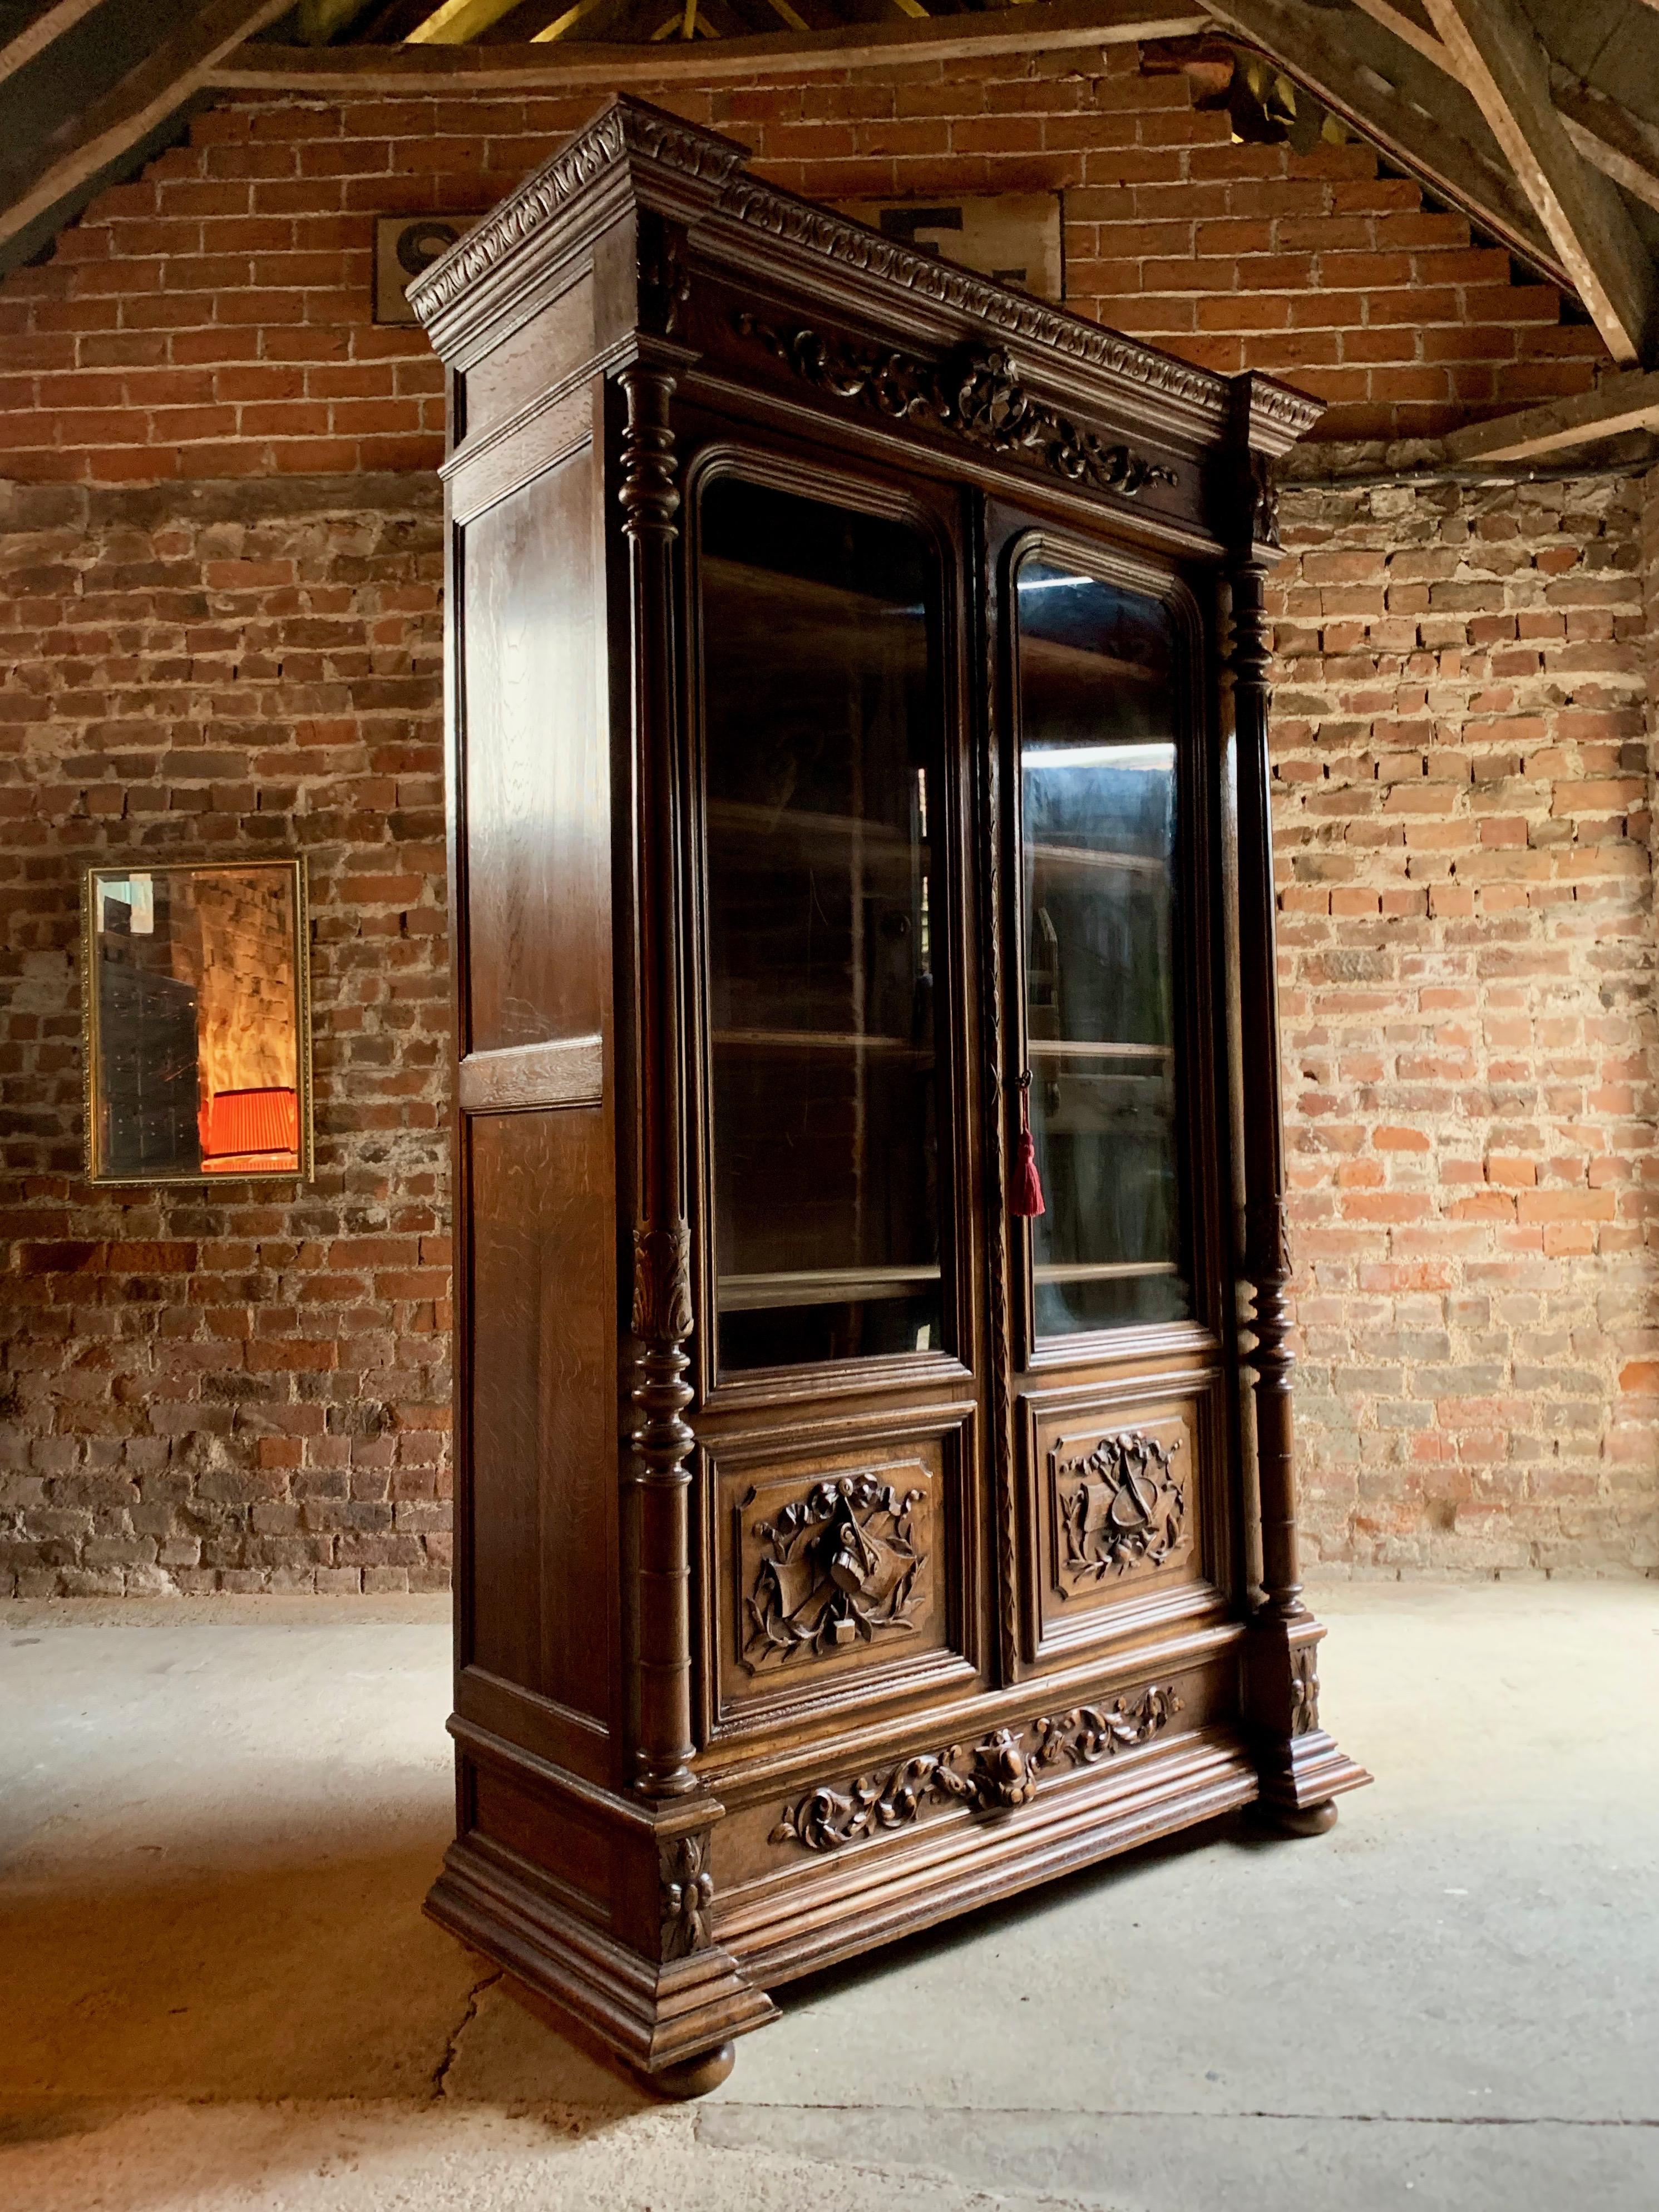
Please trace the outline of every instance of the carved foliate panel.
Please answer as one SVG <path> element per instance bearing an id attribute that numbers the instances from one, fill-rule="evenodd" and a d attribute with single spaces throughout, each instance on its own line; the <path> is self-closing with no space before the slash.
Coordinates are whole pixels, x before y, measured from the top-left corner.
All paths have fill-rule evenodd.
<path id="1" fill-rule="evenodd" d="M 751 1533 L 764 1547 L 744 1603 L 744 1663 L 752 1671 L 891 1636 L 914 1635 L 924 1601 L 925 1552 L 919 1549 L 914 1514 L 927 1495 L 921 1486 L 901 1491 L 873 1474 L 841 1475 L 815 1485 L 772 1519 L 757 1520 Z"/>
<path id="2" fill-rule="evenodd" d="M 1034 1627 L 1027 1657 L 1040 1662 L 1077 1645 L 1097 1644 L 1126 1632 L 1152 1607 L 1188 1609 L 1203 1603 L 1216 1568 L 1208 1557 L 1223 1538 L 1206 1521 L 1215 1506 L 1207 1479 L 1219 1419 L 1215 1377 L 1195 1373 L 1165 1396 L 1109 1388 L 1092 1401 L 1076 1390 L 1027 1399 L 1025 1442 L 1030 1519 L 1028 1592 Z"/>
<path id="3" fill-rule="evenodd" d="M 945 1433 L 786 1457 L 781 1445 L 763 1456 L 754 1446 L 714 1448 L 714 1509 L 716 1519 L 715 1724 L 884 1693 L 897 1674 L 962 1670 L 957 1625 L 968 1612 L 962 1589 L 961 1434 L 953 1427 Z"/>
<path id="4" fill-rule="evenodd" d="M 691 1833 L 659 1845 L 660 1913 L 660 1957 L 665 1964 L 709 1947 L 713 1941 L 711 1917 L 714 1896 L 713 1879 L 708 1869 L 708 1833 Z"/>
<path id="5" fill-rule="evenodd" d="M 1148 485 L 1176 483 L 1176 473 L 1123 443 L 1109 443 L 1031 393 L 1013 359 L 1002 348 L 968 348 L 938 365 L 893 349 L 859 345 L 802 325 L 781 330 L 745 313 L 738 317 L 738 327 L 806 380 L 843 401 L 854 402 L 893 419 L 951 435 L 1006 458 L 1020 459 L 1073 484 L 1133 497 Z"/>
<path id="6" fill-rule="evenodd" d="M 1180 1462 L 1185 1451 L 1185 1436 L 1134 1427 L 1106 1431 L 1085 1447 L 1065 1443 L 1048 1453 L 1048 1469 L 1060 1549 L 1060 1587 L 1062 1595 L 1126 1580 L 1142 1570 L 1156 1570 L 1179 1558 L 1190 1544 L 1188 1488 Z"/>
<path id="7" fill-rule="evenodd" d="M 955 1802 L 981 1814 L 1014 1811 L 1036 1798 L 1046 1775 L 1054 1770 L 1089 1766 L 1153 1741 L 1182 1710 L 1173 1684 L 1153 1684 L 1106 1704 L 1038 1717 L 1024 1727 L 996 1729 L 975 1743 L 951 1745 L 904 1759 L 889 1770 L 857 1776 L 844 1784 L 823 1784 L 785 1804 L 769 1840 L 821 1853 L 914 1823 L 929 1805 Z"/>

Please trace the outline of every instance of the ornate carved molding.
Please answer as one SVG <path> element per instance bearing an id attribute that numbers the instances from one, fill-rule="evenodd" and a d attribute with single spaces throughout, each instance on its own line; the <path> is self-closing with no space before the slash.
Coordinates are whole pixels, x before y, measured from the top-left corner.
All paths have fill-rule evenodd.
<path id="1" fill-rule="evenodd" d="M 701 131 L 640 103 L 620 100 L 606 109 L 409 288 L 410 302 L 424 324 L 479 281 L 517 246 L 605 170 L 629 156 L 637 156 L 722 187 L 744 167 L 747 151 L 732 142 Z"/>
<path id="2" fill-rule="evenodd" d="M 706 1832 L 688 1834 L 659 1846 L 661 1928 L 660 1959 L 665 1963 L 711 1947 L 714 1884 L 707 1868 L 708 1837 Z"/>
<path id="3" fill-rule="evenodd" d="M 814 1851 L 827 1851 L 915 1820 L 927 1803 L 955 1801 L 981 1813 L 1013 1809 L 1032 1801 L 1044 1771 L 1059 1765 L 1085 1766 L 1151 1741 L 1182 1708 L 1173 1686 L 1152 1686 L 1121 1698 L 1109 1707 L 1084 1706 L 1054 1717 L 1041 1716 L 1023 1729 L 1000 1729 L 971 1747 L 953 1746 L 905 1759 L 885 1772 L 859 1776 L 843 1788 L 821 1784 L 784 1808 L 769 1839 L 773 1844 L 794 1843 Z"/>
<path id="4" fill-rule="evenodd" d="M 756 1522 L 753 1533 L 768 1546 L 744 1603 L 749 1628 L 743 1660 L 751 1672 L 808 1653 L 817 1656 L 879 1636 L 913 1633 L 924 1558 L 916 1548 L 911 1510 L 925 1493 L 916 1487 L 902 1494 L 871 1474 L 846 1475 L 817 1484 L 771 1521 Z"/>
<path id="5" fill-rule="evenodd" d="M 858 400 L 894 419 L 951 434 L 1004 456 L 1026 459 L 1069 482 L 1131 498 L 1152 483 L 1176 483 L 1175 473 L 1121 444 L 1109 445 L 1030 393 L 1008 354 L 1000 349 L 964 348 L 936 366 L 900 351 L 840 341 L 803 325 L 787 335 L 743 312 L 736 325 L 808 381 L 844 400 Z"/>
<path id="6" fill-rule="evenodd" d="M 1316 1647 L 1311 1644 L 1300 1646 L 1292 1657 L 1291 1693 L 1291 1733 L 1294 1737 L 1311 1733 L 1319 1727 L 1319 1696 L 1320 1687 Z"/>
<path id="7" fill-rule="evenodd" d="M 427 323 L 473 286 L 554 213 L 612 166 L 634 157 L 706 184 L 720 213 L 752 229 L 902 288 L 936 305 L 987 324 L 1014 341 L 1033 343 L 1220 420 L 1228 408 L 1228 380 L 872 232 L 858 223 L 767 186 L 744 174 L 748 149 L 637 101 L 622 99 L 607 109 L 410 287 L 410 301 Z M 1264 420 L 1299 436 L 1322 411 L 1321 405 L 1284 386 L 1258 378 L 1252 393 L 1252 408 Z"/>
<path id="8" fill-rule="evenodd" d="M 726 189 L 721 211 L 774 236 L 898 285 L 936 303 L 991 325 L 1012 338 L 1030 341 L 1168 398 L 1197 405 L 1215 417 L 1226 408 L 1227 380 L 1142 347 L 1128 338 L 1053 308 L 879 234 L 842 217 L 743 178 Z M 1292 402 L 1304 410 L 1309 404 L 1286 387 L 1273 387 L 1269 407 Z"/>
<path id="9" fill-rule="evenodd" d="M 1103 1436 L 1088 1451 L 1050 1452 L 1050 1467 L 1066 1576 L 1074 1583 L 1094 1583 L 1142 1567 L 1158 1568 L 1176 1554 L 1186 1537 L 1187 1493 L 1170 1462 L 1183 1443 L 1178 1437 L 1169 1445 L 1146 1431 L 1132 1429 Z"/>

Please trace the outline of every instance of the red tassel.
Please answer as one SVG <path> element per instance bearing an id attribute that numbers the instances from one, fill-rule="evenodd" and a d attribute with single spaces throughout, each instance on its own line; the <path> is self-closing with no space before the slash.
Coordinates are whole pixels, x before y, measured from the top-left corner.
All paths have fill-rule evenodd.
<path id="1" fill-rule="evenodd" d="M 1033 1218 L 1045 1214 L 1046 1204 L 1036 1157 L 1035 1146 L 1029 1125 L 1029 1094 L 1031 1079 L 1029 1070 L 1019 1079 L 1021 1126 L 1018 1139 L 1012 1212 L 1018 1218 Z"/>

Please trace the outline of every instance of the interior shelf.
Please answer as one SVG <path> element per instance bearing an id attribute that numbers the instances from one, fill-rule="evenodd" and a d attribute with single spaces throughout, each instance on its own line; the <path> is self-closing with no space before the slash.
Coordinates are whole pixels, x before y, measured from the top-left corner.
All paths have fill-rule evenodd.
<path id="1" fill-rule="evenodd" d="M 1170 1261 L 1097 1263 L 1077 1262 L 1036 1264 L 1033 1268 L 1034 1279 L 1040 1284 L 1057 1284 L 1176 1276 L 1181 1272 L 1177 1263 Z"/>
<path id="2" fill-rule="evenodd" d="M 1028 842 L 1024 848 L 1027 859 L 1052 867 L 1069 867 L 1087 872 L 1132 873 L 1167 880 L 1170 862 L 1164 857 L 1045 842 Z"/>
<path id="3" fill-rule="evenodd" d="M 774 1030 L 764 1028 L 740 1028 L 714 1030 L 712 1040 L 716 1047 L 786 1051 L 860 1051 L 930 1063 L 934 1057 L 932 1047 L 919 1047 L 907 1038 L 844 1032 Z"/>
<path id="4" fill-rule="evenodd" d="M 1030 1056 L 1062 1058 L 1076 1057 L 1109 1060 L 1170 1060 L 1174 1056 L 1174 1046 L 1156 1044 L 1096 1041 L 1084 1042 L 1032 1036 L 1026 1042 Z"/>
<path id="5" fill-rule="evenodd" d="M 809 1270 L 720 1276 L 717 1280 L 718 1302 L 721 1311 L 728 1312 L 908 1297 L 921 1286 L 940 1281 L 939 1264 L 921 1266 Z"/>

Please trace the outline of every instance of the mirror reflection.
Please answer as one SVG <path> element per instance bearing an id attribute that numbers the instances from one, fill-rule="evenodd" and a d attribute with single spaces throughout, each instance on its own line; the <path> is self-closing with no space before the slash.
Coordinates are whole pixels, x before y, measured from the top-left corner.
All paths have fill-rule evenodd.
<path id="1" fill-rule="evenodd" d="M 306 1032 L 304 899 L 300 863 L 285 861 L 229 866 L 100 869 L 89 873 L 87 902 L 89 1040 L 89 1171 L 95 1181 L 137 1181 L 309 1174 L 310 1137 Z"/>

